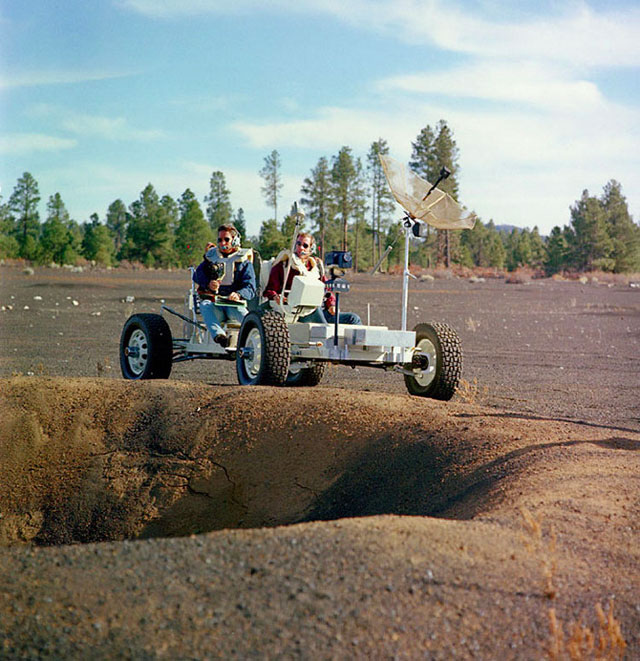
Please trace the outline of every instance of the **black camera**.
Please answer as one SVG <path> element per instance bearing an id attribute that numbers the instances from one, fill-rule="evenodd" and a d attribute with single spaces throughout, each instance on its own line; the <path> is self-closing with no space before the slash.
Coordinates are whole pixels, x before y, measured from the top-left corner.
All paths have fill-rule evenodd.
<path id="1" fill-rule="evenodd" d="M 353 263 L 352 256 L 350 251 L 330 251 L 325 256 L 325 265 L 328 267 L 337 267 L 341 269 L 349 269 L 353 267 Z"/>
<path id="2" fill-rule="evenodd" d="M 207 260 L 206 263 L 206 268 L 207 274 L 210 280 L 220 280 L 223 278 L 225 270 L 225 264 L 218 262 L 211 262 Z"/>

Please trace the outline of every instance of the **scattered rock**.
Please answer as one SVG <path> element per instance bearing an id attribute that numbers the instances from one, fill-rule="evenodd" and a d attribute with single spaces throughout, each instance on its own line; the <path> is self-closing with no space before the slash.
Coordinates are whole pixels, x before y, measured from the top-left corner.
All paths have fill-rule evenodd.
<path id="1" fill-rule="evenodd" d="M 469 278 L 469 282 L 474 283 L 483 283 L 485 282 L 485 278 L 476 276 L 473 276 Z"/>
<path id="2" fill-rule="evenodd" d="M 420 276 L 419 280 L 422 282 L 433 282 L 435 279 L 432 275 L 428 274 L 424 274 Z"/>
<path id="3" fill-rule="evenodd" d="M 135 297 L 131 295 L 127 295 L 123 302 L 129 303 L 133 303 L 135 301 Z"/>
<path id="4" fill-rule="evenodd" d="M 35 295 L 33 298 L 34 301 L 41 301 L 43 300 L 42 296 L 38 295 Z"/>
<path id="5" fill-rule="evenodd" d="M 23 269 L 23 274 L 26 275 L 30 276 L 34 275 L 35 272 L 33 268 L 29 267 L 27 267 Z"/>

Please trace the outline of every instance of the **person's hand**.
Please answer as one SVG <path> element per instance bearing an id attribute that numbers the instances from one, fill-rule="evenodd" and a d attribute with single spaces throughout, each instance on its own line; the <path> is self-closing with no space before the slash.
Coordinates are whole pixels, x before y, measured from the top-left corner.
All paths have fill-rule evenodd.
<path id="1" fill-rule="evenodd" d="M 213 292 L 217 294 L 220 284 L 221 283 L 217 280 L 212 280 L 209 282 L 208 289 Z"/>
<path id="2" fill-rule="evenodd" d="M 331 316 L 335 316 L 336 310 L 335 304 L 330 306 L 327 306 L 327 311 Z"/>
<path id="3" fill-rule="evenodd" d="M 273 300 L 275 300 L 276 303 L 279 304 L 281 303 L 281 296 L 280 294 L 276 294 Z"/>
<path id="4" fill-rule="evenodd" d="M 238 302 L 242 299 L 241 298 L 237 292 L 233 292 L 229 294 L 228 298 L 232 301 Z"/>

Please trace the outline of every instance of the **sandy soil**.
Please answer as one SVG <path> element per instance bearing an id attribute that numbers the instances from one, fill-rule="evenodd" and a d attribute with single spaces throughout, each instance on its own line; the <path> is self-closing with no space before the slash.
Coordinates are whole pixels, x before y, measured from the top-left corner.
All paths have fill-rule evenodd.
<path id="1" fill-rule="evenodd" d="M 117 351 L 121 325 L 132 311 L 159 311 L 160 299 L 179 309 L 186 287 L 184 273 L 39 271 L 28 277 L 18 268 L 0 267 L 0 500 L 0 655 L 4 658 L 366 658 L 544 658 L 552 649 L 548 613 L 553 609 L 568 639 L 570 623 L 579 620 L 598 633 L 597 604 L 613 604 L 629 658 L 640 657 L 639 481 L 640 289 L 549 281 L 528 285 L 452 280 L 412 283 L 410 321 L 446 321 L 458 329 L 465 352 L 464 386 L 451 403 L 411 398 L 400 377 L 367 369 L 332 368 L 321 386 L 313 389 L 239 388 L 231 365 L 211 362 L 176 365 L 170 381 L 135 383 L 120 380 Z M 366 319 L 369 301 L 372 322 L 398 326 L 400 278 L 357 276 L 344 302 Z"/>

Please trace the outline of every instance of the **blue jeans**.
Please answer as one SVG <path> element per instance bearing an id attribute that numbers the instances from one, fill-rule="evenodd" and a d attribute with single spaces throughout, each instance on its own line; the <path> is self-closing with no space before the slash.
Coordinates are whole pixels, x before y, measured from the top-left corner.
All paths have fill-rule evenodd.
<path id="1" fill-rule="evenodd" d="M 221 324 L 226 321 L 231 321 L 242 322 L 243 318 L 247 313 L 247 307 L 226 306 L 216 305 L 210 300 L 200 300 L 200 311 L 213 339 L 220 334 L 225 334 Z"/>
<path id="2" fill-rule="evenodd" d="M 340 312 L 339 317 L 339 324 L 354 325 L 362 325 L 361 317 L 355 313 L 351 312 Z M 335 324 L 335 315 L 330 315 L 325 309 L 324 314 L 326 319 L 329 324 Z"/>

